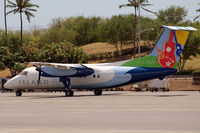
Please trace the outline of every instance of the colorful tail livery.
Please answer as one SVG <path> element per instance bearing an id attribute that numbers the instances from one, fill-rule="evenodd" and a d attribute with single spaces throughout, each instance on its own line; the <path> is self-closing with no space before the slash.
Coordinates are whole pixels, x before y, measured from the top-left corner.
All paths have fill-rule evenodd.
<path id="1" fill-rule="evenodd" d="M 189 32 L 187 31 L 192 31 L 190 30 L 196 31 L 196 29 L 192 27 L 186 27 L 168 26 L 161 26 L 165 29 L 164 30 L 157 42 L 156 45 L 153 50 L 149 55 L 149 56 L 139 58 L 131 60 L 122 65 L 123 66 L 145 67 L 158 67 L 165 68 L 177 68 L 178 63 L 185 44 L 188 37 Z"/>

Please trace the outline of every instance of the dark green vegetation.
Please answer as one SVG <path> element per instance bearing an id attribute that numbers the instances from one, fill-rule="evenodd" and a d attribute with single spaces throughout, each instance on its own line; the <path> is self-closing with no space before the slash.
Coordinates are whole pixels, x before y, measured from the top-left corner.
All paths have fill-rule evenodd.
<path id="1" fill-rule="evenodd" d="M 42 29 L 36 28 L 31 31 L 25 31 L 23 34 L 23 44 L 21 41 L 21 32 L 17 31 L 9 31 L 7 36 L 3 30 L 0 31 L 0 69 L 2 70 L 6 67 L 10 68 L 13 75 L 21 70 L 25 67 L 27 63 L 33 61 L 46 62 L 69 63 L 82 63 L 86 62 L 90 59 L 114 58 L 117 56 L 123 55 L 130 54 L 133 49 L 123 49 L 124 46 L 128 44 L 133 44 L 133 40 L 134 26 L 135 24 L 133 15 L 120 15 L 116 16 L 112 16 L 111 18 L 91 17 L 87 18 L 82 16 L 77 17 L 61 18 L 57 18 L 52 21 L 50 27 L 47 29 Z M 141 17 L 141 39 L 148 43 L 144 46 L 142 46 L 142 51 L 145 52 L 151 51 L 152 47 L 149 42 L 156 42 L 162 30 L 160 26 L 164 24 L 167 25 L 192 26 L 198 29 L 199 31 L 190 34 L 188 41 L 184 50 L 184 54 L 180 66 L 180 70 L 183 70 L 184 64 L 190 57 L 192 54 L 194 56 L 199 53 L 200 42 L 200 22 L 192 22 L 185 19 L 187 12 L 184 8 L 172 6 L 165 10 L 158 11 L 158 16 L 166 16 L 164 17 L 159 17 L 155 19 L 143 17 Z M 113 53 L 103 53 L 88 55 L 79 47 L 93 42 L 107 42 L 113 44 L 117 50 Z M 175 18 L 171 19 L 169 15 L 172 9 L 175 13 Z M 148 30 L 149 28 L 153 28 L 153 30 Z M 137 27 L 138 22 L 136 22 Z M 136 40 L 137 42 L 137 35 Z"/>

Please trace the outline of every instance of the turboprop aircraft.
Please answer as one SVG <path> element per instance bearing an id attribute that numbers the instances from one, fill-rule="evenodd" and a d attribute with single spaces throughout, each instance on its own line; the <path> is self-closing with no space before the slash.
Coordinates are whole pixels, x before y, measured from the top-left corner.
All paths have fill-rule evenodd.
<path id="1" fill-rule="evenodd" d="M 94 89 L 94 95 L 102 95 L 102 88 L 111 88 L 121 86 L 152 79 L 157 78 L 161 80 L 166 76 L 173 74 L 177 72 L 177 66 L 182 52 L 188 36 L 190 30 L 197 30 L 192 27 L 163 26 L 164 29 L 153 50 L 148 56 L 114 63 L 94 64 L 64 64 L 54 63 L 34 62 L 30 62 L 35 66 L 26 69 L 16 76 L 11 79 L 5 84 L 5 88 L 12 89 L 16 90 L 16 96 L 21 96 L 24 89 L 41 89 L 64 90 L 66 96 L 73 96 L 74 92 L 71 90 L 76 89 Z"/>

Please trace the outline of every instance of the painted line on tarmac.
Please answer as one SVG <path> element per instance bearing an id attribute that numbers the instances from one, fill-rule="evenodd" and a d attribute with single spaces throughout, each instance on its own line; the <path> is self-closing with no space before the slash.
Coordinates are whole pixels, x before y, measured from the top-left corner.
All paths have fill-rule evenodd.
<path id="1" fill-rule="evenodd" d="M 39 129 L 25 129 L 11 128 L 0 128 L 0 133 L 4 133 L 9 132 L 7 133 L 12 132 L 34 132 L 32 131 L 36 132 L 34 131 L 39 131 Z"/>

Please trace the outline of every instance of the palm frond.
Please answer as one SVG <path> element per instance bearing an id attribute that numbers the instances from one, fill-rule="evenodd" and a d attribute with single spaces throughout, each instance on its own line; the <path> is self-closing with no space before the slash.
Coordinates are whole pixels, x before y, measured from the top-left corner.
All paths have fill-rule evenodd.
<path id="1" fill-rule="evenodd" d="M 133 0 L 127 0 L 132 4 L 133 4 Z"/>
<path id="2" fill-rule="evenodd" d="M 23 0 L 16 0 L 17 5 L 20 6 L 23 4 Z"/>
<path id="3" fill-rule="evenodd" d="M 29 22 L 30 24 L 30 17 L 35 17 L 33 14 L 27 11 L 25 11 L 25 12 L 27 19 Z"/>
<path id="4" fill-rule="evenodd" d="M 20 12 L 20 9 L 18 7 L 14 13 L 15 14 L 18 12 Z"/>
<path id="5" fill-rule="evenodd" d="M 31 2 L 29 1 L 31 0 L 24 0 L 24 4 L 27 3 Z"/>
<path id="6" fill-rule="evenodd" d="M 133 4 L 129 4 L 131 3 L 127 4 L 121 5 L 118 7 L 121 8 L 127 6 L 133 6 Z"/>
<path id="7" fill-rule="evenodd" d="M 139 0 L 138 3 L 148 3 L 148 0 Z"/>
<path id="8" fill-rule="evenodd" d="M 151 4 L 141 4 L 141 6 L 149 6 L 153 4 Z"/>
<path id="9" fill-rule="evenodd" d="M 15 14 L 15 12 L 19 9 L 14 9 L 6 13 L 6 15 L 13 13 Z"/>
<path id="10" fill-rule="evenodd" d="M 18 5 L 14 3 L 9 0 L 7 0 L 8 4 L 15 6 L 16 6 Z"/>
<path id="11" fill-rule="evenodd" d="M 6 5 L 6 7 L 11 8 L 17 8 L 17 6 L 13 5 Z"/>
<path id="12" fill-rule="evenodd" d="M 29 23 L 30 23 L 30 17 L 26 11 L 25 12 L 26 16 Z"/>
<path id="13" fill-rule="evenodd" d="M 200 15 L 198 16 L 193 19 L 194 21 L 200 17 Z"/>
<path id="14" fill-rule="evenodd" d="M 157 12 L 154 12 L 147 9 L 143 7 L 141 7 L 142 9 L 155 15 L 158 16 Z"/>
<path id="15" fill-rule="evenodd" d="M 26 10 L 36 12 L 38 10 L 34 9 L 26 8 Z"/>
<path id="16" fill-rule="evenodd" d="M 35 4 L 29 3 L 25 6 L 28 7 L 35 7 L 39 8 L 39 6 Z"/>

